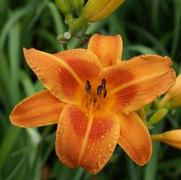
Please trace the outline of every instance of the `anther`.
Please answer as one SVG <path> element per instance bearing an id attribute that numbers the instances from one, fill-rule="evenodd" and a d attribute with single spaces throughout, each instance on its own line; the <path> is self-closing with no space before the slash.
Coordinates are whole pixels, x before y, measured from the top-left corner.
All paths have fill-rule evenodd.
<path id="1" fill-rule="evenodd" d="M 103 97 L 106 98 L 107 93 L 107 89 L 106 91 L 105 89 Z"/>
<path id="2" fill-rule="evenodd" d="M 99 85 L 97 89 L 97 94 L 100 98 L 101 96 L 103 87 L 101 86 L 103 85 Z"/>
<path id="3" fill-rule="evenodd" d="M 104 79 L 102 79 L 102 84 L 101 84 L 103 89 L 107 88 L 106 87 L 106 80 Z"/>
<path id="4" fill-rule="evenodd" d="M 85 91 L 89 94 L 91 94 L 91 88 L 90 81 L 86 80 L 85 89 Z"/>

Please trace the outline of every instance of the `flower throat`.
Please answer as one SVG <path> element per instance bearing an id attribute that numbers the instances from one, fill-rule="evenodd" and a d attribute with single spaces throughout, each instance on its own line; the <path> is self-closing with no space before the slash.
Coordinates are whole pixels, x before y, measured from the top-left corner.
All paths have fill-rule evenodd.
<path id="1" fill-rule="evenodd" d="M 100 108 L 101 103 L 103 99 L 105 99 L 107 95 L 106 80 L 104 79 L 103 78 L 101 84 L 97 87 L 96 91 L 97 92 L 93 91 L 91 84 L 89 80 L 86 80 L 85 86 L 86 96 L 86 103 L 83 104 L 88 108 L 93 105 L 94 107 L 94 109 L 96 109 Z"/>

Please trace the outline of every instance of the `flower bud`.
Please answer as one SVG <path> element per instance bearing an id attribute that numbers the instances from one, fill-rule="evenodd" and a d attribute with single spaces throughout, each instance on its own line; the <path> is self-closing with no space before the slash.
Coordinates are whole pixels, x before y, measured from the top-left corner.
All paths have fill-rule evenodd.
<path id="1" fill-rule="evenodd" d="M 125 0 L 98 0 L 100 1 L 94 0 L 88 0 L 88 1 L 82 10 L 82 11 L 81 15 L 85 17 L 89 22 L 92 22 L 97 21 L 103 19 L 108 16 L 120 6 L 124 1 Z"/>
<path id="2" fill-rule="evenodd" d="M 71 14 L 71 13 L 73 14 L 71 15 L 76 14 L 78 15 L 84 4 L 84 0 L 70 0 L 72 1 L 68 0 L 55 0 L 55 1 L 57 5 L 65 16 L 68 12 L 69 13 Z"/>
<path id="3" fill-rule="evenodd" d="M 167 144 L 176 148 L 181 149 L 181 129 L 176 129 L 178 130 L 173 130 L 165 132 L 161 134 L 152 135 L 152 137 L 151 135 L 153 141 L 159 141 Z"/>
<path id="4" fill-rule="evenodd" d="M 160 102 L 160 106 L 163 107 L 163 106 L 167 106 L 167 104 L 170 104 L 171 108 L 175 108 L 181 106 L 181 73 L 178 77 L 177 75 L 176 81 L 174 85 L 172 87 L 163 98 Z"/>
<path id="5" fill-rule="evenodd" d="M 66 14 L 71 12 L 72 10 L 68 0 L 55 0 L 55 1 L 57 5 L 60 9 L 62 12 L 62 13 Z"/>
<path id="6" fill-rule="evenodd" d="M 149 124 L 154 125 L 161 121 L 166 115 L 168 113 L 168 109 L 164 108 L 161 108 L 157 110 L 151 117 L 149 121 Z"/>
<path id="7" fill-rule="evenodd" d="M 81 10 L 84 4 L 84 0 L 72 0 L 71 3 L 73 10 L 76 11 L 76 12 Z"/>

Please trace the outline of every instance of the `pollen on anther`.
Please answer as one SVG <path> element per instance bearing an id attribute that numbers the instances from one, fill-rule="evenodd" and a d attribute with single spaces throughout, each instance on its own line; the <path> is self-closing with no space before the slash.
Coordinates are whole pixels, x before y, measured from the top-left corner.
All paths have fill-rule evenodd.
<path id="1" fill-rule="evenodd" d="M 107 93 L 107 89 L 106 91 L 105 89 L 103 97 L 106 98 Z"/>
<path id="2" fill-rule="evenodd" d="M 101 96 L 103 87 L 101 86 L 103 85 L 99 85 L 97 89 L 97 94 L 100 98 Z"/>
<path id="3" fill-rule="evenodd" d="M 89 94 L 91 94 L 91 88 L 90 81 L 86 80 L 85 89 L 85 91 Z"/>
<path id="4" fill-rule="evenodd" d="M 102 84 L 101 84 L 103 89 L 107 88 L 106 87 L 106 80 L 104 79 L 102 79 Z"/>

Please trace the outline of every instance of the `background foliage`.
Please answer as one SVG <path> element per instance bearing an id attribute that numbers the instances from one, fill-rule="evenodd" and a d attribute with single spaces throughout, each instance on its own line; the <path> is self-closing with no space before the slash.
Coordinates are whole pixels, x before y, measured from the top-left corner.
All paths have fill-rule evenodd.
<path id="1" fill-rule="evenodd" d="M 21 129 L 12 126 L 9 121 L 8 116 L 14 105 L 20 100 L 43 88 L 25 63 L 22 51 L 22 47 L 32 47 L 49 52 L 55 52 L 63 49 L 62 45 L 56 40 L 56 36 L 68 30 L 63 21 L 63 17 L 53 1 L 47 0 L 0 0 L 0 130 L 0 179 L 5 180 L 29 180 L 51 179 L 56 180 L 83 179 L 87 180 L 92 179 L 104 180 L 113 179 L 138 180 L 142 179 L 146 180 L 165 179 L 177 180 L 181 179 L 181 155 L 180 151 L 161 144 L 154 144 L 154 151 L 151 161 L 144 167 L 139 167 L 132 163 L 120 148 L 117 148 L 112 158 L 103 170 L 94 177 L 81 169 L 69 169 L 59 162 L 54 150 L 55 131 L 56 127 L 52 126 L 30 129 Z M 170 56 L 174 61 L 174 66 L 178 74 L 181 68 L 181 0 L 141 0 L 127 0 L 112 16 L 98 23 L 92 24 L 86 33 L 91 33 L 98 32 L 106 34 L 122 34 L 124 42 L 124 60 L 139 54 L 151 53 Z M 159 132 L 162 128 L 166 129 L 177 128 L 181 127 L 181 109 L 177 109 L 170 113 L 165 121 L 160 123 L 154 131 Z M 72 48 L 76 43 L 72 43 Z"/>

